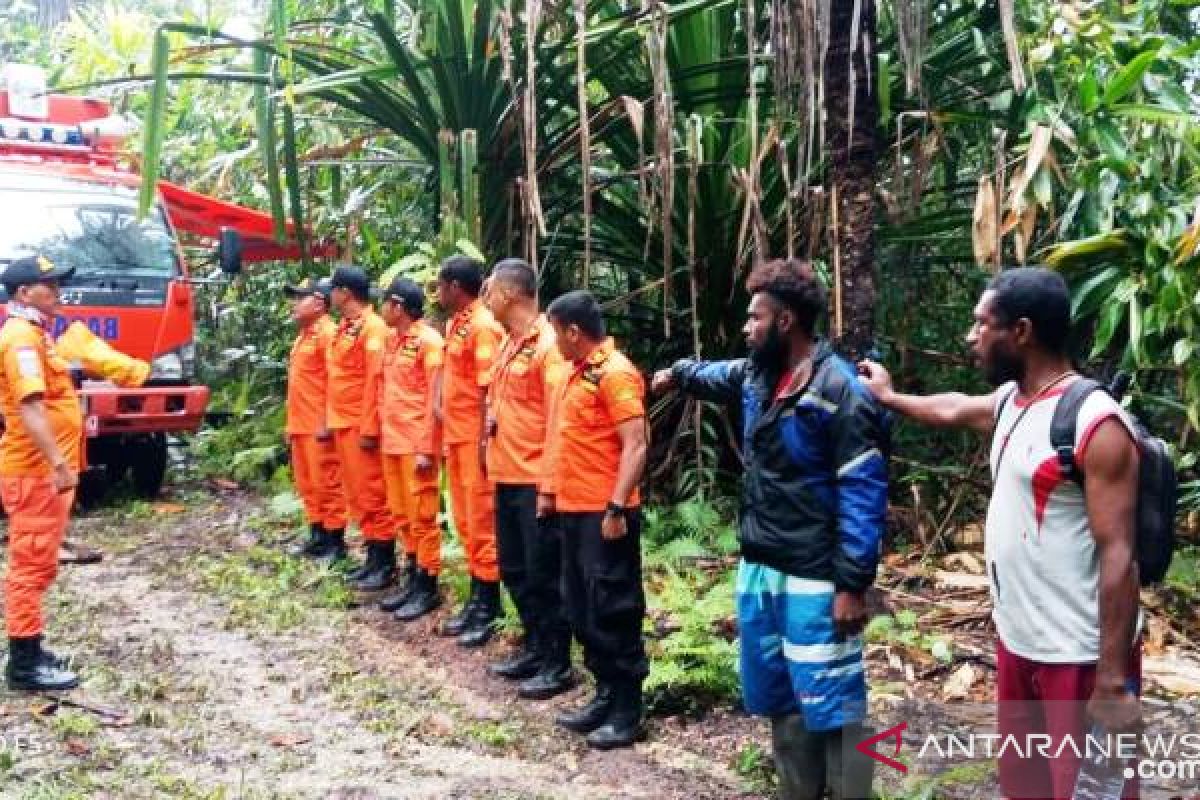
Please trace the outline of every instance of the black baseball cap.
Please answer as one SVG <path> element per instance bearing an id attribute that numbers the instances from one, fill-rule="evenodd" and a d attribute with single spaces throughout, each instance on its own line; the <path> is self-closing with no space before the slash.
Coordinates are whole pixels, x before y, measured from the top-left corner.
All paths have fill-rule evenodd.
<path id="1" fill-rule="evenodd" d="M 410 317 L 420 318 L 424 311 L 425 295 L 421 286 L 413 280 L 403 277 L 396 277 L 383 292 L 383 299 L 396 301 Z"/>
<path id="2" fill-rule="evenodd" d="M 330 294 L 332 289 L 330 280 L 326 278 L 315 280 L 311 278 L 305 278 L 293 286 L 284 286 L 283 292 L 286 296 L 291 297 L 316 296 L 320 297 L 328 304 L 330 300 Z"/>
<path id="3" fill-rule="evenodd" d="M 57 265 L 48 258 L 40 254 L 12 260 L 5 269 L 0 279 L 4 285 L 16 287 L 50 281 L 56 281 L 61 284 L 66 282 L 76 273 L 74 268 Z"/>
<path id="4" fill-rule="evenodd" d="M 331 289 L 341 288 L 349 290 L 362 297 L 370 297 L 371 282 L 364 270 L 358 267 L 350 265 L 344 265 L 336 268 L 330 279 Z"/>

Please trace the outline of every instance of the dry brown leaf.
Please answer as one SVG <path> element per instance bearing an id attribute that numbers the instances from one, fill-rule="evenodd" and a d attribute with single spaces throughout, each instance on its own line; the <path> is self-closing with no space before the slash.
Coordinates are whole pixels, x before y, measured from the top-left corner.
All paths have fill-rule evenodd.
<path id="1" fill-rule="evenodd" d="M 79 757 L 88 755 L 91 751 L 91 747 L 84 740 L 77 738 L 68 738 L 65 743 L 66 750 L 71 755 Z"/>
<path id="2" fill-rule="evenodd" d="M 240 486 L 237 482 L 218 477 L 212 479 L 213 484 L 220 489 L 231 490 L 235 490 L 240 488 Z"/>
<path id="3" fill-rule="evenodd" d="M 151 508 L 158 514 L 176 514 L 185 512 L 187 509 L 185 505 L 169 502 L 157 502 L 152 504 Z"/>
<path id="4" fill-rule="evenodd" d="M 974 667 L 970 663 L 961 665 L 945 682 L 942 688 L 943 700 L 961 700 L 967 697 L 978 676 Z"/>
<path id="5" fill-rule="evenodd" d="M 990 583 L 987 575 L 977 575 L 961 572 L 949 572 L 942 570 L 937 570 L 934 577 L 937 584 L 950 588 L 977 589 L 989 588 Z"/>
<path id="6" fill-rule="evenodd" d="M 994 272 L 998 264 L 996 241 L 997 237 L 996 222 L 996 205 L 995 190 L 991 178 L 987 176 L 980 176 L 976 200 L 973 214 L 972 237 L 973 250 L 976 262 L 980 266 L 989 268 Z"/>
<path id="7" fill-rule="evenodd" d="M 984 574 L 985 570 L 984 566 L 980 559 L 971 553 L 963 552 L 959 552 L 947 556 L 943 561 L 943 565 L 949 569 L 956 569 L 974 575 L 980 575 Z"/>
<path id="8" fill-rule="evenodd" d="M 1143 637 L 1144 646 L 1146 655 L 1157 656 L 1164 654 L 1166 638 L 1168 631 L 1166 622 L 1158 616 L 1147 615 Z"/>
<path id="9" fill-rule="evenodd" d="M 292 747 L 307 743 L 312 741 L 312 736 L 308 734 L 298 733 L 286 733 L 272 735 L 269 740 L 270 745 L 277 747 Z"/>
<path id="10" fill-rule="evenodd" d="M 1176 694 L 1193 695 L 1200 694 L 1200 666 L 1192 661 L 1184 661 L 1176 657 L 1168 656 L 1162 657 L 1146 656 L 1143 665 L 1143 674 L 1147 680 L 1165 690 Z"/>
<path id="11" fill-rule="evenodd" d="M 1021 214 L 1018 227 L 1014 233 L 1014 247 L 1018 263 L 1025 265 L 1029 248 L 1037 221 L 1038 209 L 1037 205 L 1028 205 Z"/>
<path id="12" fill-rule="evenodd" d="M 1036 174 L 1047 154 L 1052 140 L 1052 129 L 1046 126 L 1036 124 L 1031 134 L 1030 142 L 1022 168 L 1018 171 L 1011 188 L 1006 206 L 1015 212 L 1024 208 L 1023 198 L 1030 182 Z"/>

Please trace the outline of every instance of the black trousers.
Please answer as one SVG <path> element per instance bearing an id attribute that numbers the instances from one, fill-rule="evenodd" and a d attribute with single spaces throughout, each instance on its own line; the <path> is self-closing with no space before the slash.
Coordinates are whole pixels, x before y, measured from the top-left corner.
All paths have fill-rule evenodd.
<path id="1" fill-rule="evenodd" d="M 633 509 L 625 512 L 628 533 L 620 539 L 606 541 L 601 535 L 602 512 L 559 514 L 563 533 L 563 594 L 573 634 L 583 645 L 585 665 L 597 680 L 610 683 L 633 682 L 640 684 L 649 671 L 642 634 L 645 600 L 642 582 L 640 540 L 641 510 Z"/>
<path id="2" fill-rule="evenodd" d="M 501 578 L 512 599 L 527 635 L 540 655 L 557 663 L 569 662 L 570 629 L 564 611 L 561 590 L 561 533 L 555 516 L 539 519 L 536 515 L 537 489 L 531 485 L 496 484 L 495 512 L 498 558 Z"/>

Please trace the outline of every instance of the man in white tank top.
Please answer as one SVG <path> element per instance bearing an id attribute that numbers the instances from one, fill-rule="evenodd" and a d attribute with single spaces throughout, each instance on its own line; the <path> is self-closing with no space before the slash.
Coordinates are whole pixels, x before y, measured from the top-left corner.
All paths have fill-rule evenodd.
<path id="1" fill-rule="evenodd" d="M 1003 271 L 992 282 L 976 306 L 967 342 L 995 391 L 978 397 L 955 393 L 919 396 L 897 393 L 885 368 L 869 361 L 859 365 L 866 382 L 884 406 L 927 425 L 969 427 L 992 435 L 991 468 L 994 484 L 985 527 L 985 548 L 997 633 L 997 698 L 1000 735 L 1048 734 L 1057 740 L 1069 733 L 1080 743 L 1093 720 L 1111 733 L 1131 731 L 1139 724 L 1140 647 L 1137 642 L 1138 584 L 1134 547 L 1138 449 L 1129 419 L 1105 392 L 1092 392 L 1083 403 L 1077 419 L 1074 460 L 1085 477 L 1084 487 L 1064 475 L 1050 441 L 1050 422 L 1064 389 L 1077 378 L 1066 350 L 1070 321 L 1070 297 L 1060 275 L 1038 267 Z M 1071 797 L 1079 763 L 1071 752 L 1051 760 L 1030 752 L 1020 759 L 1010 747 L 999 759 L 1001 790 L 1006 797 Z M 1137 796 L 1132 781 L 1125 794 Z"/>

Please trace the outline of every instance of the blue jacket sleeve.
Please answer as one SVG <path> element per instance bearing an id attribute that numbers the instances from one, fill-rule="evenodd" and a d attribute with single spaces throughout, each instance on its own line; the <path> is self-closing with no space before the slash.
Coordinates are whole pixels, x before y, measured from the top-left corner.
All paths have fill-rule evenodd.
<path id="1" fill-rule="evenodd" d="M 677 386 L 682 392 L 702 400 L 720 403 L 731 403 L 739 400 L 746 371 L 746 359 L 711 362 L 682 359 L 674 364 L 671 370 Z"/>
<path id="2" fill-rule="evenodd" d="M 887 453 L 888 421 L 885 413 L 854 375 L 845 375 L 835 399 L 837 408 L 831 426 L 837 505 L 837 550 L 834 556 L 834 582 L 839 590 L 858 592 L 865 591 L 875 579 L 886 521 L 888 498 Z"/>

